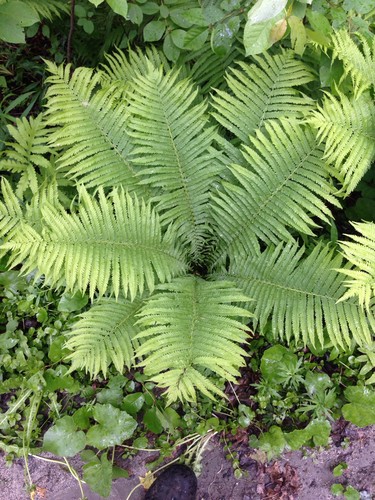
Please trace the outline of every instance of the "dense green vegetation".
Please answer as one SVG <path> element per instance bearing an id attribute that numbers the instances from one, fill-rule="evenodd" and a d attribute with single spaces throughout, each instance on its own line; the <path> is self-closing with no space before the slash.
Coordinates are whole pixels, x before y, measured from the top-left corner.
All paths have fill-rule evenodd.
<path id="1" fill-rule="evenodd" d="M 235 447 L 238 435 L 270 458 L 285 450 L 328 443 L 332 421 L 342 417 L 360 426 L 375 423 L 375 353 L 374 330 L 375 250 L 373 166 L 375 143 L 373 2 L 330 1 L 277 1 L 271 12 L 266 1 L 197 2 L 184 0 L 120 2 L 112 1 L 43 2 L 2 0 L 0 13 L 25 12 L 26 21 L 0 26 L 5 58 L 1 63 L 2 197 L 0 201 L 1 272 L 0 347 L 0 447 L 10 459 L 47 450 L 65 458 L 81 452 L 85 465 L 83 478 L 98 494 L 109 495 L 112 479 L 127 473 L 115 466 L 115 454 L 133 454 L 139 449 L 160 449 L 157 464 L 177 450 L 188 460 L 199 461 L 201 446 L 217 432 L 228 448 L 237 476 L 241 475 Z"/>

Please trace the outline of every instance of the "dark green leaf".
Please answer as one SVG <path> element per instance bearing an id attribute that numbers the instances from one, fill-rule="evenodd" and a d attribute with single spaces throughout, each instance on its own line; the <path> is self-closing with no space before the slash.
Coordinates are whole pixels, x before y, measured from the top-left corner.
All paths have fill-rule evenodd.
<path id="1" fill-rule="evenodd" d="M 143 393 L 137 392 L 139 393 L 135 393 L 127 395 L 123 400 L 122 404 L 121 409 L 132 415 L 136 415 L 139 410 L 143 407 L 144 401 L 144 397 Z"/>
<path id="2" fill-rule="evenodd" d="M 155 407 L 151 409 L 146 411 L 143 418 L 143 421 L 146 427 L 152 432 L 156 434 L 160 434 L 163 430 L 163 427 L 158 418 L 156 414 L 156 412 Z"/>
<path id="3" fill-rule="evenodd" d="M 213 29 L 211 33 L 211 45 L 213 52 L 222 57 L 228 54 L 232 45 L 234 39 L 239 29 L 240 25 L 240 20 L 239 16 L 236 16 L 223 23 L 218 23 Z"/>

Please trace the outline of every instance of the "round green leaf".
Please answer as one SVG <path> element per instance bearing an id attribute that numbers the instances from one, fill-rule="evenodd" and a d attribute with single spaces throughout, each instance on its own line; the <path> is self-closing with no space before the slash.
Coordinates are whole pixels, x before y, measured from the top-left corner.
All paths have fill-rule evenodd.
<path id="1" fill-rule="evenodd" d="M 111 406 L 110 404 L 102 405 L 97 404 L 94 408 L 93 417 L 99 424 L 92 426 L 87 433 L 87 443 L 99 449 L 103 449 L 110 446 L 119 445 L 125 440 L 130 438 L 137 426 L 137 422 L 127 413 Z"/>
<path id="2" fill-rule="evenodd" d="M 83 431 L 77 431 L 77 427 L 72 417 L 68 416 L 65 416 L 59 420 L 45 433 L 43 441 L 43 450 L 53 453 L 60 456 L 70 457 L 75 455 L 85 448 L 86 444 L 86 437 Z"/>
<path id="3" fill-rule="evenodd" d="M 159 41 L 162 37 L 165 31 L 165 22 L 161 21 L 158 21 L 154 20 L 149 23 L 144 27 L 143 32 L 144 39 L 146 42 L 150 42 Z"/>
<path id="4" fill-rule="evenodd" d="M 0 39 L 10 43 L 25 43 L 24 27 L 30 26 L 39 21 L 39 17 L 35 10 L 28 5 L 20 1 L 14 0 L 13 1 L 0 5 Z"/>
<path id="5" fill-rule="evenodd" d="M 143 11 L 141 7 L 135 4 L 131 3 L 129 6 L 128 15 L 128 19 L 134 24 L 140 25 L 142 23 L 143 19 Z"/>
<path id="6" fill-rule="evenodd" d="M 61 298 L 58 305 L 58 310 L 61 312 L 71 312 L 81 310 L 88 302 L 88 296 L 79 292 L 77 292 L 74 294 L 67 292 Z M 90 22 L 92 25 L 92 21 L 87 21 Z"/>
<path id="7" fill-rule="evenodd" d="M 360 386 L 353 386 L 346 389 L 344 393 L 346 398 L 351 403 L 343 405 L 342 412 L 345 419 L 360 427 L 363 427 L 375 424 L 375 390 L 371 389 L 367 386 L 366 387 Z"/>
<path id="8" fill-rule="evenodd" d="M 171 31 L 170 35 L 172 39 L 174 45 L 180 49 L 183 49 L 184 47 L 186 33 L 187 32 L 181 29 L 177 29 L 172 31 Z"/>

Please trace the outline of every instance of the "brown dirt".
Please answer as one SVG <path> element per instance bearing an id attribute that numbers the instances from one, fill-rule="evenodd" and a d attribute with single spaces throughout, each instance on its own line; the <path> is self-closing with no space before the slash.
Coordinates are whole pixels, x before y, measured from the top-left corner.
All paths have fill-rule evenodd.
<path id="1" fill-rule="evenodd" d="M 331 445 L 325 449 L 306 449 L 302 451 L 285 453 L 278 459 L 263 464 L 254 460 L 254 450 L 243 447 L 238 451 L 242 469 L 246 476 L 238 480 L 234 476 L 232 466 L 225 458 L 225 454 L 218 440 L 212 439 L 209 444 L 202 460 L 202 471 L 198 478 L 198 487 L 197 500 L 328 500 L 336 498 L 330 492 L 331 485 L 338 482 L 355 487 L 361 493 L 361 500 L 375 500 L 375 425 L 360 429 L 352 425 L 348 425 L 341 428 L 333 434 Z M 80 496 L 76 481 L 60 466 L 30 457 L 29 468 L 32 479 L 38 490 L 33 500 L 78 500 Z M 4 458 L 0 456 L 0 500 L 25 500 L 29 499 L 24 486 L 24 465 L 22 460 L 15 460 L 11 469 L 5 466 Z M 137 456 L 129 464 L 130 478 L 115 480 L 110 500 L 125 500 L 133 487 L 139 484 L 139 478 L 146 474 L 145 456 Z M 345 462 L 348 466 L 341 477 L 333 477 L 332 469 L 341 462 Z M 131 500 L 142 500 L 144 496 L 144 488 L 139 486 L 131 496 Z M 100 500 L 102 497 L 92 493 L 84 486 L 89 500 Z M 71 459 L 72 464 L 79 469 L 80 465 L 79 458 Z M 260 453 L 257 458 L 262 458 Z"/>

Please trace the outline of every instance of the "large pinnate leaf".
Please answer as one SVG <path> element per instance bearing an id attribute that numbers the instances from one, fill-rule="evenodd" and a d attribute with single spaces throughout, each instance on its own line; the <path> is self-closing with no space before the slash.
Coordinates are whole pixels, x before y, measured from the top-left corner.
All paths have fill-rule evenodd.
<path id="1" fill-rule="evenodd" d="M 247 337 L 245 324 L 239 318 L 249 318 L 248 310 L 233 304 L 249 300 L 230 283 L 222 282 L 208 282 L 194 276 L 187 276 L 176 280 L 166 285 L 160 285 L 156 294 L 148 300 L 139 314 L 140 318 L 138 322 L 141 332 L 136 338 L 142 343 L 136 355 L 145 357 L 141 363 L 146 373 L 163 388 L 167 389 L 168 402 L 178 399 L 195 402 L 197 389 L 212 398 L 213 394 L 223 395 L 222 391 L 206 376 L 207 369 L 228 380 L 234 380 L 239 374 L 238 368 L 244 364 L 245 350 L 239 345 L 246 342 Z"/>
<path id="2" fill-rule="evenodd" d="M 117 298 L 121 292 L 132 299 L 146 288 L 152 291 L 156 283 L 170 280 L 174 275 L 183 273 L 186 268 L 184 255 L 176 242 L 171 228 L 163 236 L 158 215 L 150 206 L 129 195 L 121 189 L 112 191 L 109 196 L 105 196 L 104 191 L 100 188 L 98 198 L 89 195 L 85 189 L 80 189 L 81 203 L 77 213 L 70 213 L 47 204 L 42 210 L 43 222 L 40 232 L 25 222 L 21 223 L 11 239 L 2 245 L 3 249 L 12 251 L 11 262 L 13 266 L 23 262 L 23 270 L 29 272 L 36 269 L 39 275 L 44 274 L 48 283 L 66 286 L 71 291 L 89 289 L 91 298 L 97 292 L 101 295 L 112 291 Z"/>

